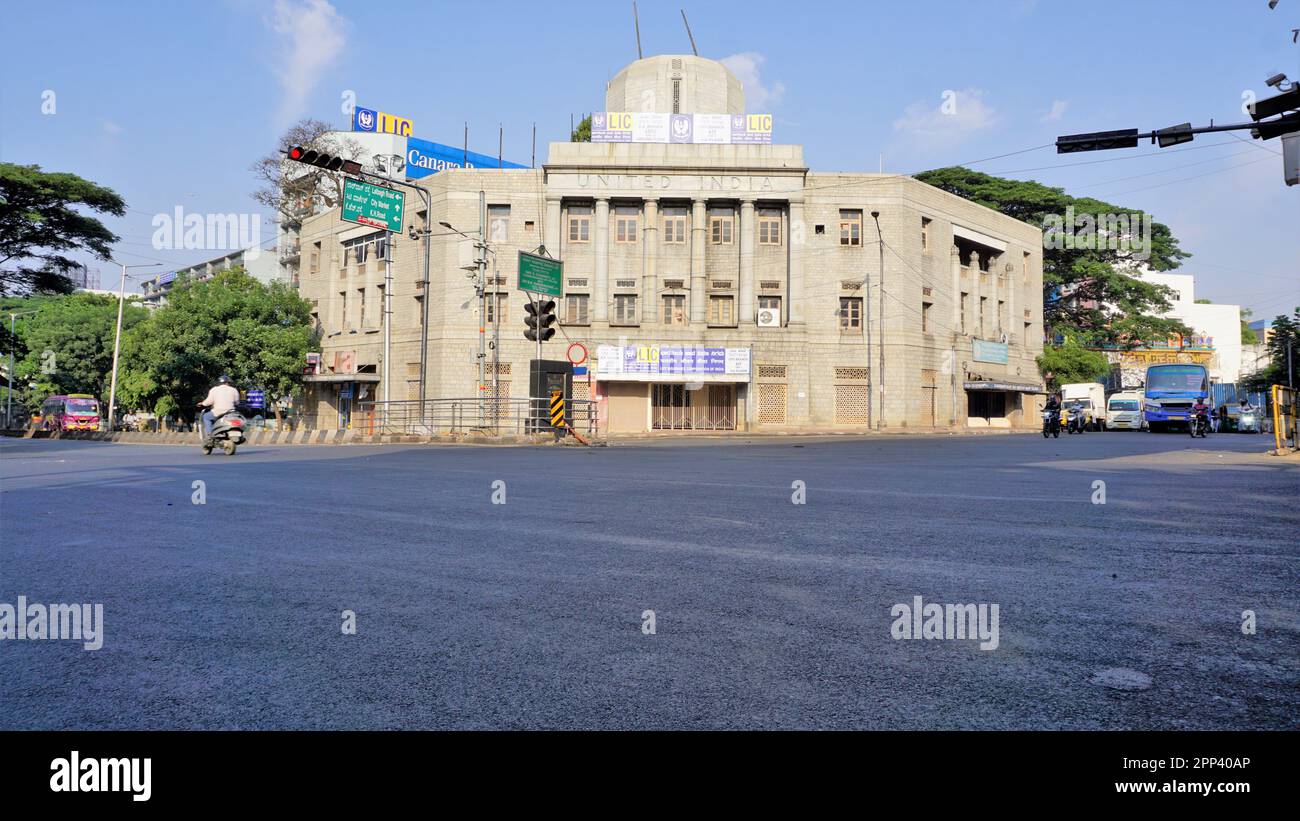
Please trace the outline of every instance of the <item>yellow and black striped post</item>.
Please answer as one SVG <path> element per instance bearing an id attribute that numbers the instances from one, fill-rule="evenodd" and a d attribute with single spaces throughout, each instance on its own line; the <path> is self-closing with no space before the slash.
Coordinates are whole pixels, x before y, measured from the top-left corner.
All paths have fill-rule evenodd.
<path id="1" fill-rule="evenodd" d="M 554 390 L 550 392 L 550 425 L 554 428 L 565 428 L 565 403 L 563 392 L 558 390 Z"/>

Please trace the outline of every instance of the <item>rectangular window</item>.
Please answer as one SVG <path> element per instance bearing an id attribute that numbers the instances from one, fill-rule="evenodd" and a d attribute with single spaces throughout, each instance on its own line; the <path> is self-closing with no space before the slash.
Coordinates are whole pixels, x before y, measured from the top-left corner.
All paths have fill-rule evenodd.
<path id="1" fill-rule="evenodd" d="M 570 206 L 568 213 L 568 238 L 570 243 L 585 243 L 590 242 L 591 219 L 591 206 Z"/>
<path id="2" fill-rule="evenodd" d="M 349 321 L 347 298 L 347 291 L 345 290 L 340 292 L 341 304 L 341 311 L 340 326 L 345 329 L 350 328 Z"/>
<path id="3" fill-rule="evenodd" d="M 506 314 L 508 293 L 490 292 L 486 294 L 485 302 L 486 304 L 486 320 L 488 324 L 493 324 L 506 321 Z"/>
<path id="4" fill-rule="evenodd" d="M 710 228 L 710 243 L 716 245 L 729 245 L 733 243 L 734 235 L 734 214 L 728 211 L 711 214 L 709 218 Z"/>
<path id="5" fill-rule="evenodd" d="M 1030 256 L 1030 252 L 1022 252 L 1022 279 L 1023 283 L 1028 284 L 1029 280 Z"/>
<path id="6" fill-rule="evenodd" d="M 1025 321 L 1023 329 L 1023 343 L 1025 346 L 1029 346 L 1031 342 L 1031 330 L 1032 324 Z"/>
<path id="7" fill-rule="evenodd" d="M 686 244 L 686 231 L 687 217 L 685 208 L 664 208 L 664 236 L 663 241 L 668 244 Z"/>
<path id="8" fill-rule="evenodd" d="M 685 295 L 670 295 L 663 296 L 663 324 L 668 325 L 686 325 Z"/>
<path id="9" fill-rule="evenodd" d="M 842 331 L 860 331 L 862 327 L 862 311 L 863 299 L 858 297 L 840 297 L 839 323 Z"/>
<path id="10" fill-rule="evenodd" d="M 862 242 L 862 226 L 863 218 L 861 210 L 855 210 L 841 209 L 840 214 L 840 246 L 860 246 Z"/>
<path id="11" fill-rule="evenodd" d="M 634 207 L 617 207 L 615 213 L 615 239 L 617 243 L 635 243 L 637 238 L 637 230 L 638 210 Z"/>
<path id="12" fill-rule="evenodd" d="M 615 294 L 614 299 L 614 311 L 613 324 L 626 325 L 637 324 L 637 296 L 633 294 Z"/>
<path id="13" fill-rule="evenodd" d="M 711 296 L 709 300 L 709 307 L 708 324 L 716 326 L 735 326 L 734 299 L 730 296 Z"/>
<path id="14" fill-rule="evenodd" d="M 358 326 L 362 328 L 366 327 L 366 288 L 361 288 L 357 290 L 358 309 L 359 313 Z"/>
<path id="15" fill-rule="evenodd" d="M 966 334 L 967 330 L 967 309 L 968 293 L 962 292 L 960 296 L 959 308 L 960 330 L 962 334 Z"/>
<path id="16" fill-rule="evenodd" d="M 758 324 L 763 327 L 770 327 L 781 324 L 781 296 L 758 296 Z M 770 318 L 771 321 L 764 321 Z"/>
<path id="17" fill-rule="evenodd" d="M 758 217 L 759 244 L 777 246 L 781 245 L 782 217 L 780 209 L 760 209 Z"/>
<path id="18" fill-rule="evenodd" d="M 923 253 L 929 253 L 930 251 L 929 233 L 931 221 L 931 218 L 922 217 L 921 240 L 922 249 Z"/>
<path id="19" fill-rule="evenodd" d="M 922 302 L 921 321 L 921 328 L 923 333 L 927 333 L 931 331 L 930 320 L 932 305 L 932 302 Z"/>
<path id="20" fill-rule="evenodd" d="M 565 298 L 564 308 L 565 306 L 564 320 L 565 324 L 580 325 L 589 325 L 588 310 L 589 294 L 568 294 Z"/>
<path id="21" fill-rule="evenodd" d="M 978 304 L 977 329 L 979 338 L 984 338 L 985 328 L 985 309 L 987 298 L 980 296 Z"/>
<path id="22" fill-rule="evenodd" d="M 504 243 L 508 241 L 509 231 L 510 205 L 488 205 L 488 214 L 489 242 L 496 243 Z"/>

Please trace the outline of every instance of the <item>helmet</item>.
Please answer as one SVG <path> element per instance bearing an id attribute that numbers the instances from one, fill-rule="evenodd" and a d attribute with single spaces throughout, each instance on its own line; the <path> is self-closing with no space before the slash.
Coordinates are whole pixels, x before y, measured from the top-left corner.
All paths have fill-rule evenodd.
<path id="1" fill-rule="evenodd" d="M 227 375 L 223 374 L 217 378 L 217 384 L 231 384 L 232 382 L 231 378 Z"/>

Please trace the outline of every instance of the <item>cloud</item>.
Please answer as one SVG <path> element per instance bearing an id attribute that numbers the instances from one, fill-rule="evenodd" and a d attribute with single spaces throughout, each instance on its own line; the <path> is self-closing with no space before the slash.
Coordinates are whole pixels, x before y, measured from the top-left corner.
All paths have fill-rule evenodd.
<path id="1" fill-rule="evenodd" d="M 738 78 L 744 87 L 747 108 L 754 111 L 763 111 L 780 103 L 786 90 L 781 82 L 774 82 L 770 86 L 763 83 L 760 77 L 760 70 L 766 58 L 763 54 L 756 52 L 744 52 L 725 57 L 720 62 Z"/>
<path id="2" fill-rule="evenodd" d="M 984 92 L 978 88 L 957 91 L 945 90 L 941 95 L 940 103 L 932 107 L 924 101 L 917 101 L 907 106 L 902 116 L 894 121 L 892 129 L 913 139 L 932 145 L 955 145 L 975 133 L 990 128 L 998 122 L 997 112 L 984 101 Z"/>
<path id="3" fill-rule="evenodd" d="M 123 128 L 121 126 L 110 120 L 105 120 L 103 123 L 103 130 L 110 135 L 117 135 L 123 132 Z"/>
<path id="4" fill-rule="evenodd" d="M 1050 122 L 1057 121 L 1061 119 L 1068 106 L 1068 101 L 1054 99 L 1049 110 L 1040 117 L 1040 121 L 1045 122 Z"/>
<path id="5" fill-rule="evenodd" d="M 282 42 L 279 49 L 282 58 L 277 68 L 278 78 L 283 91 L 279 112 L 282 126 L 304 114 L 307 99 L 321 75 L 345 47 L 347 22 L 328 0 L 276 0 L 268 25 Z"/>

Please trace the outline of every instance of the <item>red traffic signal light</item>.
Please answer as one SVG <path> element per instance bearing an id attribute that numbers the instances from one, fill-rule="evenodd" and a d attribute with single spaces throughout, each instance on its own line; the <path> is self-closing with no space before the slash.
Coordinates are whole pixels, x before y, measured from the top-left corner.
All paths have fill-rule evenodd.
<path id="1" fill-rule="evenodd" d="M 298 162 L 322 168 L 329 171 L 340 171 L 351 174 L 358 174 L 362 171 L 360 163 L 320 151 L 306 148 L 302 146 L 293 146 L 286 153 L 288 159 Z"/>

